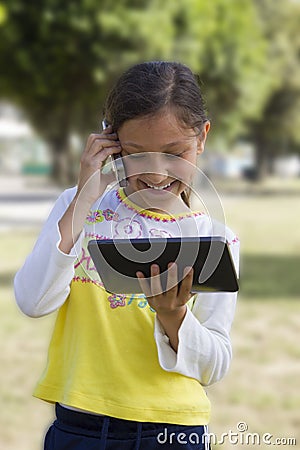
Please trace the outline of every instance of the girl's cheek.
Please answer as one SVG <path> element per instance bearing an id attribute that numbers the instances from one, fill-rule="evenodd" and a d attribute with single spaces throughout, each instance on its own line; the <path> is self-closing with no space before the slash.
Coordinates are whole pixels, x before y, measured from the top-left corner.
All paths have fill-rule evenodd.
<path id="1" fill-rule="evenodd" d="M 126 161 L 125 164 L 125 169 L 127 177 L 138 177 L 139 174 L 145 173 L 146 169 L 145 164 L 133 162 L 131 161 Z"/>
<path id="2" fill-rule="evenodd" d="M 176 179 L 184 181 L 189 181 L 193 179 L 196 173 L 197 168 L 190 164 L 184 163 L 184 161 L 183 160 L 182 164 L 175 167 L 170 171 L 170 175 L 172 176 Z"/>

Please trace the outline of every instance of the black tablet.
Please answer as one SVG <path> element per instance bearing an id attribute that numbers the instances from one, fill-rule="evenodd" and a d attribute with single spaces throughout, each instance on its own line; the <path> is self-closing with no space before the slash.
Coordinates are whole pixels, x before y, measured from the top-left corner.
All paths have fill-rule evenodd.
<path id="1" fill-rule="evenodd" d="M 178 269 L 178 280 L 182 280 L 184 268 L 188 266 L 193 266 L 194 272 L 192 292 L 198 292 L 205 291 L 216 292 L 220 291 L 235 292 L 239 289 L 237 277 L 229 247 L 224 238 L 216 236 L 204 237 L 159 238 L 92 240 L 88 242 L 88 249 L 105 288 L 109 292 L 117 294 L 129 294 L 142 293 L 136 274 L 137 271 L 142 271 L 146 277 L 150 277 L 150 266 L 154 263 L 160 266 L 162 288 L 165 290 L 167 278 L 167 267 L 170 262 L 176 262 Z"/>

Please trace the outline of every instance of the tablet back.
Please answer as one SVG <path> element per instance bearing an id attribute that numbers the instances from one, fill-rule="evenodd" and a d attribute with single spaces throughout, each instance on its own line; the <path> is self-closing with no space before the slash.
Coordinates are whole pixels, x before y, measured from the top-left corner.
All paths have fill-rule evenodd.
<path id="1" fill-rule="evenodd" d="M 234 292 L 239 289 L 237 277 L 228 244 L 220 237 L 214 236 L 210 237 L 159 238 L 99 240 L 91 240 L 88 245 L 88 249 L 105 288 L 109 292 L 117 294 L 133 294 L 142 292 L 136 275 L 136 271 L 142 271 L 146 277 L 150 277 L 150 266 L 154 263 L 160 266 L 162 287 L 165 291 L 167 279 L 167 267 L 170 262 L 176 262 L 178 269 L 178 280 L 182 280 L 184 267 L 194 266 L 194 272 L 192 292 L 210 291 L 214 292 L 221 291 Z"/>

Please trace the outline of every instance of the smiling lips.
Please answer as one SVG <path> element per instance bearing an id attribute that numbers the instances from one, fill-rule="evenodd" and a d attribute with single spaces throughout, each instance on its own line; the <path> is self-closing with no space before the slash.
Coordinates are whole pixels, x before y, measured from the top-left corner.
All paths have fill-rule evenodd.
<path id="1" fill-rule="evenodd" d="M 165 185 L 159 186 L 151 185 L 147 183 L 145 183 L 147 186 L 148 187 L 155 190 L 162 190 L 166 189 L 171 186 L 172 182 L 169 183 Z"/>

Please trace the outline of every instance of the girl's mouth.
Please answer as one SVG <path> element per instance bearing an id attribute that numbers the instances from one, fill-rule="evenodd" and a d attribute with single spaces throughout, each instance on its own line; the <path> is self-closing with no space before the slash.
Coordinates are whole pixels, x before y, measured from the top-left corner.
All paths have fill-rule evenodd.
<path id="1" fill-rule="evenodd" d="M 165 185 L 161 185 L 159 186 L 153 185 L 146 183 L 144 183 L 148 186 L 146 187 L 157 190 L 164 190 L 171 186 L 171 182 Z"/>
<path id="2" fill-rule="evenodd" d="M 143 181 L 142 182 L 144 185 L 146 190 L 150 191 L 150 190 L 156 193 L 166 192 L 167 191 L 171 191 L 174 183 L 177 180 L 173 180 L 168 183 L 164 184 L 157 185 L 153 184 Z"/>

